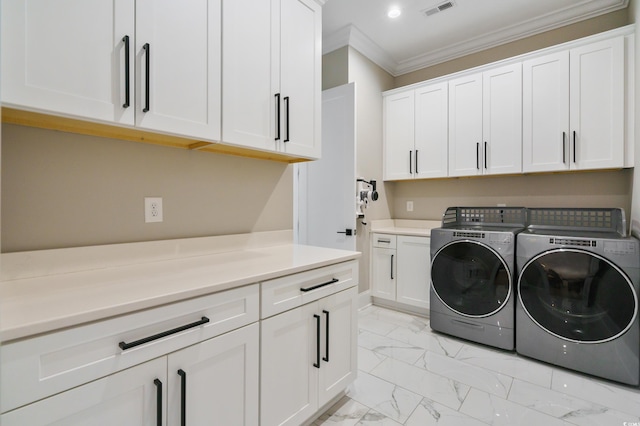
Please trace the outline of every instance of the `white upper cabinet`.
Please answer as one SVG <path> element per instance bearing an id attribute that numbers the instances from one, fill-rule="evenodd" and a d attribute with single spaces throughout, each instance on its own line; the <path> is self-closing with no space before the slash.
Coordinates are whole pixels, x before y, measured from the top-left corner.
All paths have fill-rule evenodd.
<path id="1" fill-rule="evenodd" d="M 568 170 L 569 138 L 569 52 L 565 51 L 537 58 L 531 59 L 523 62 L 523 172 L 535 172 Z"/>
<path id="2" fill-rule="evenodd" d="M 427 86 L 415 90 L 415 148 L 413 173 L 416 178 L 447 177 L 448 139 L 448 84 L 444 82 Z"/>
<path id="3" fill-rule="evenodd" d="M 466 76 L 449 81 L 449 176 L 468 176 L 482 174 L 484 165 L 482 156 L 484 147 L 482 139 L 482 110 L 483 106 L 482 99 L 482 73 Z"/>
<path id="4" fill-rule="evenodd" d="M 520 63 L 513 64 L 483 72 L 483 162 L 485 174 L 498 174 L 521 173 L 522 167 L 522 68 Z"/>
<path id="5" fill-rule="evenodd" d="M 308 158 L 320 158 L 321 93 L 321 6 L 313 0 L 237 0 L 225 3 L 223 10 L 223 114 L 223 142 L 264 150 L 276 151 Z"/>
<path id="6" fill-rule="evenodd" d="M 220 116 L 221 0 L 189 0 L 177 2 L 169 0 L 136 0 L 136 123 L 137 127 L 210 140 L 220 140 Z"/>
<path id="7" fill-rule="evenodd" d="M 2 20 L 1 26 L 2 100 L 4 105 L 45 112 L 51 112 L 97 120 L 130 125 L 134 124 L 133 74 L 126 74 L 127 64 L 131 73 L 134 69 L 135 45 L 134 1 L 128 0 L 67 0 L 60 2 L 41 0 L 4 0 L 0 3 Z"/>
<path id="8" fill-rule="evenodd" d="M 625 84 L 624 37 L 617 37 L 523 62 L 523 75 L 524 83 L 523 98 L 524 106 L 523 129 L 523 168 L 525 172 L 615 168 L 624 167 L 625 117 L 624 90 Z"/>
<path id="9" fill-rule="evenodd" d="M 411 179 L 413 175 L 413 157 L 415 130 L 414 125 L 415 98 L 414 91 L 410 90 L 385 97 L 383 105 L 384 109 L 384 179 L 388 180 Z"/>
<path id="10" fill-rule="evenodd" d="M 417 89 L 390 95 L 384 98 L 384 180 L 392 180 L 443 177 L 447 176 L 448 116 L 448 86 L 446 82 L 422 87 Z"/>
<path id="11" fill-rule="evenodd" d="M 473 175 L 517 173 L 521 172 L 521 157 L 522 101 L 521 88 L 522 82 L 521 65 L 518 63 L 455 79 L 449 81 L 449 176 L 468 176 Z"/>
<path id="12" fill-rule="evenodd" d="M 192 0 L 177 2 L 165 0 L 68 0 L 62 2 L 9 0 L 2 3 L 2 100 L 4 105 L 50 113 L 120 124 L 206 140 L 220 140 L 220 39 L 221 35 L 220 0 Z"/>
<path id="13" fill-rule="evenodd" d="M 624 38 L 615 38 L 570 50 L 570 125 L 571 139 L 569 160 L 572 168 L 581 169 L 614 168 L 622 167 L 624 160 L 624 89 L 625 85 L 624 62 Z"/>

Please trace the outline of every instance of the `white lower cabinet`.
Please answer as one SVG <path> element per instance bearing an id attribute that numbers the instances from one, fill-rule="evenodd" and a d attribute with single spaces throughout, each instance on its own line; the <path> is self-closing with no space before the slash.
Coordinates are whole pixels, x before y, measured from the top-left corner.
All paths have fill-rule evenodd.
<path id="1" fill-rule="evenodd" d="M 324 405 L 340 394 L 355 379 L 357 367 L 356 341 L 357 333 L 356 301 L 357 286 L 345 290 L 263 320 L 261 324 L 261 409 L 260 422 L 261 426 L 280 425 L 299 425 L 310 418 Z"/>
<path id="2" fill-rule="evenodd" d="M 230 425 L 258 425 L 259 337 L 259 324 L 253 324 L 168 355 L 168 409 L 167 413 L 168 425 L 207 425 L 211 424 Z"/>
<path id="3" fill-rule="evenodd" d="M 163 416 L 166 405 L 166 394 L 163 389 L 154 383 L 157 379 L 158 383 L 166 384 L 166 358 L 159 358 L 56 395 L 4 414 L 0 418 L 0 423 L 4 426 L 57 426 L 157 426 L 166 424 L 164 418 L 158 419 L 158 408 Z"/>
<path id="4" fill-rule="evenodd" d="M 413 236 L 373 234 L 371 271 L 372 287 L 372 296 L 387 300 L 421 308 L 429 309 L 430 281 L 430 237 Z"/>

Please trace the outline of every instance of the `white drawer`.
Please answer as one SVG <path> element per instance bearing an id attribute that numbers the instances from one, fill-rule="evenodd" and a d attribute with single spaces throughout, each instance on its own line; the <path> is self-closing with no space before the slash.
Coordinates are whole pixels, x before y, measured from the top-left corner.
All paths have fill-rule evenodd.
<path id="1" fill-rule="evenodd" d="M 372 241 L 373 247 L 389 248 L 396 249 L 396 235 L 387 234 L 374 233 L 372 236 Z"/>
<path id="2" fill-rule="evenodd" d="M 110 374 L 257 321 L 259 317 L 259 285 L 255 284 L 163 306 L 13 342 L 0 346 L 0 409 L 3 413 L 31 402 Z M 122 349 L 122 343 L 139 343 L 130 348 Z M 197 322 L 204 322 L 204 316 L 208 321 L 198 326 Z M 163 336 L 157 336 L 170 331 L 175 331 Z"/>
<path id="3" fill-rule="evenodd" d="M 326 296 L 357 285 L 358 281 L 358 260 L 350 261 L 267 281 L 261 283 L 261 318 L 265 318 L 319 299 Z"/>

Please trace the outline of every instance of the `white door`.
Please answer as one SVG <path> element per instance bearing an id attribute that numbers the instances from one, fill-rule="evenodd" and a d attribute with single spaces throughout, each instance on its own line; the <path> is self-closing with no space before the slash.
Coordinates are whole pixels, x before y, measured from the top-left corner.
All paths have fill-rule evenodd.
<path id="1" fill-rule="evenodd" d="M 318 312 L 318 303 L 316 302 L 283 313 L 261 321 L 261 379 L 260 424 L 264 426 L 285 425 L 298 426 L 317 411 L 318 386 L 318 373 L 321 360 L 321 353 L 318 346 L 321 329 L 321 317 Z"/>
<path id="2" fill-rule="evenodd" d="M 319 401 L 318 406 L 322 406 L 342 392 L 349 384 L 355 380 L 357 372 L 357 346 L 356 342 L 357 336 L 357 287 L 353 287 L 347 290 L 332 295 L 320 300 L 319 312 L 321 312 L 323 321 L 321 347 L 321 365 L 319 377 Z"/>
<path id="3" fill-rule="evenodd" d="M 415 133 L 414 176 L 418 178 L 425 178 L 446 177 L 448 170 L 448 85 L 446 81 L 415 90 Z"/>
<path id="4" fill-rule="evenodd" d="M 220 140 L 221 6 L 221 0 L 192 0 L 176 2 L 169 0 L 136 0 L 136 95 L 137 99 L 136 125 L 143 128 L 190 136 L 206 140 Z"/>
<path id="5" fill-rule="evenodd" d="M 482 113 L 483 103 L 482 99 L 483 85 L 483 77 L 481 73 L 463 77 L 449 81 L 449 176 L 466 176 L 483 174 L 484 164 L 483 158 L 484 148 L 482 129 L 483 122 Z"/>
<path id="6" fill-rule="evenodd" d="M 570 109 L 571 151 L 570 160 L 573 168 L 580 169 L 615 168 L 622 167 L 624 162 L 624 37 L 612 39 L 570 50 Z"/>
<path id="7" fill-rule="evenodd" d="M 4 414 L 0 418 L 0 423 L 4 426 L 131 426 L 155 426 L 159 425 L 157 414 L 159 410 L 162 414 L 161 426 L 168 425 L 165 416 L 167 400 L 166 395 L 166 358 L 162 357 L 58 394 Z"/>
<path id="8" fill-rule="evenodd" d="M 372 296 L 392 300 L 396 300 L 396 279 L 397 273 L 396 260 L 396 249 L 380 248 L 372 248 L 372 283 L 371 288 Z"/>
<path id="9" fill-rule="evenodd" d="M 259 349 L 259 325 L 255 323 L 168 355 L 168 376 L 170 380 L 168 388 L 168 425 L 180 425 L 182 410 L 184 410 L 186 424 L 197 425 L 215 424 L 226 425 L 258 425 Z M 182 399 L 183 391 L 186 406 L 182 408 Z"/>
<path id="10" fill-rule="evenodd" d="M 521 173 L 522 168 L 522 64 L 518 63 L 483 72 L 483 124 L 482 128 L 483 136 L 483 162 L 485 174 L 498 174 Z"/>
<path id="11" fill-rule="evenodd" d="M 295 211 L 298 225 L 296 229 L 298 243 L 353 251 L 356 247 L 356 237 L 345 233 L 347 229 L 355 230 L 356 226 L 355 125 L 355 84 L 352 83 L 323 91 L 322 126 L 322 159 L 298 165 L 296 174 L 297 180 Z"/>
<path id="12" fill-rule="evenodd" d="M 569 170 L 569 53 L 565 51 L 523 61 L 523 172 L 537 172 Z"/>
<path id="13" fill-rule="evenodd" d="M 414 139 L 415 135 L 414 122 L 415 103 L 414 90 L 390 95 L 384 98 L 384 130 L 383 134 L 384 138 L 383 158 L 384 164 L 383 172 L 384 180 L 412 179 L 414 172 Z"/>
<path id="14" fill-rule="evenodd" d="M 418 307 L 429 308 L 430 286 L 430 238 L 426 237 L 402 236 L 397 236 L 397 268 L 398 272 L 396 296 L 396 301 Z"/>
<path id="15" fill-rule="evenodd" d="M 321 61 L 322 51 L 321 47 L 322 31 L 321 6 L 314 0 L 280 0 L 280 80 L 282 132 L 281 150 L 287 153 L 312 158 L 321 158 L 321 137 L 320 130 L 321 110 Z"/>
<path id="16" fill-rule="evenodd" d="M 134 2 L 126 0 L 69 0 L 62 2 L 11 0 L 0 1 L 1 30 L 2 98 L 3 105 L 24 107 L 41 111 L 65 114 L 97 120 L 134 125 L 133 83 L 135 30 L 134 23 Z M 125 35 L 129 38 L 129 57 L 130 75 L 125 74 L 127 61 Z M 129 77 L 129 106 L 125 106 L 127 98 L 126 83 Z"/>

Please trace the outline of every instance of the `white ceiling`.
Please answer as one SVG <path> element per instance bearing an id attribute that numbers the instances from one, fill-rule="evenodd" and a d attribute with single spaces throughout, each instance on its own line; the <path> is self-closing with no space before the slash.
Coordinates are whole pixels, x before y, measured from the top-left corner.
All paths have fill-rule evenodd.
<path id="1" fill-rule="evenodd" d="M 529 36 L 627 7 L 629 0 L 450 0 L 455 6 L 427 17 L 423 12 L 447 2 L 447 0 L 327 0 L 323 10 L 323 52 L 327 53 L 346 45 L 351 45 L 394 76 L 399 75 Z M 403 13 L 394 20 L 387 17 L 387 11 L 392 6 L 398 6 Z"/>

